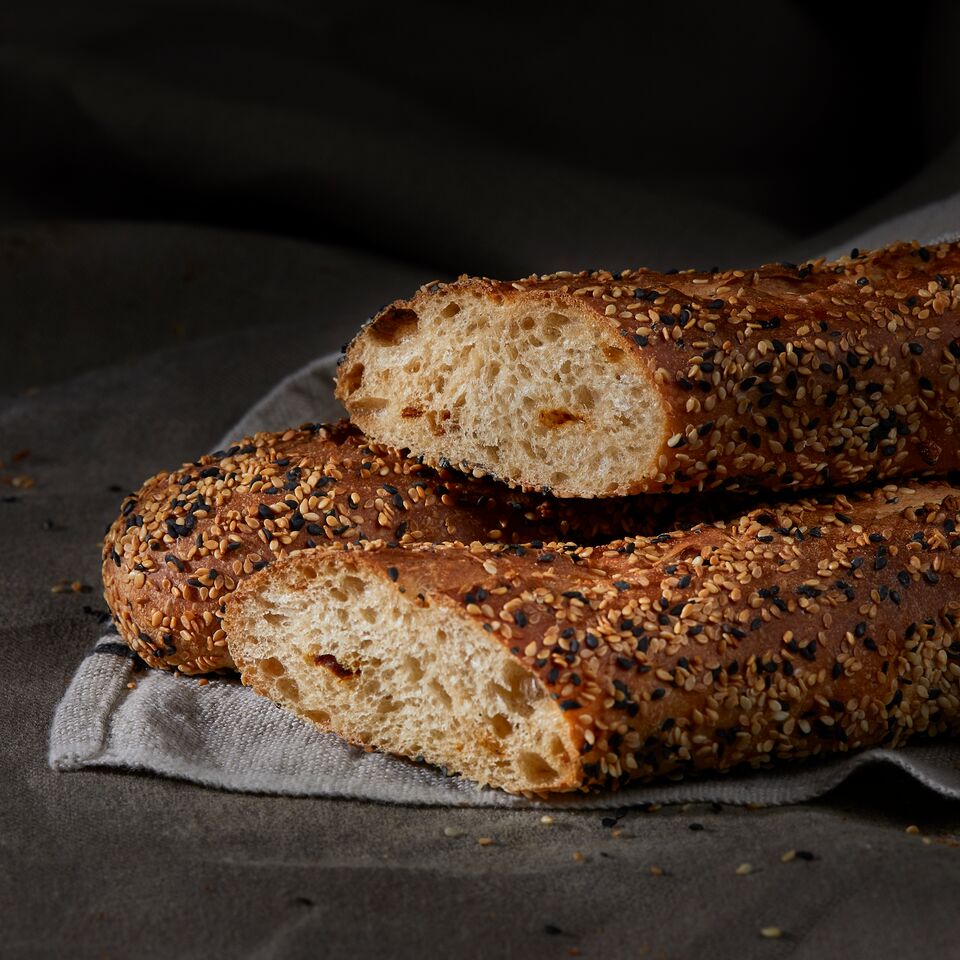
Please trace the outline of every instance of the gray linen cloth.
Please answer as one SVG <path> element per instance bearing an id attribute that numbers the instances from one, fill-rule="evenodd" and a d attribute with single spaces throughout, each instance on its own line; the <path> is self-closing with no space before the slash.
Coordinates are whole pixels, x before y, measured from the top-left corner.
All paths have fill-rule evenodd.
<path id="1" fill-rule="evenodd" d="M 617 792 L 561 797 L 551 801 L 530 801 L 445 775 L 433 767 L 355 748 L 291 715 L 231 679 L 212 678 L 207 682 L 142 668 L 110 629 L 79 667 L 56 710 L 50 734 L 49 763 L 61 772 L 92 767 L 117 767 L 150 772 L 230 790 L 260 793 L 348 797 L 392 803 L 429 805 L 615 809 L 648 803 L 715 802 L 733 804 L 779 804 L 800 802 L 824 794 L 865 764 L 893 764 L 945 797 L 960 798 L 960 741 L 943 739 L 917 742 L 898 750 L 875 749 L 822 761 L 625 788 Z M 278 429 L 308 420 L 331 420 L 343 415 L 331 391 L 337 356 L 320 357 L 280 382 L 235 425 L 220 445 L 262 429 Z M 854 239 L 831 255 L 855 245 L 869 247 L 907 236 L 955 237 L 956 197 L 950 202 L 920 209 Z"/>

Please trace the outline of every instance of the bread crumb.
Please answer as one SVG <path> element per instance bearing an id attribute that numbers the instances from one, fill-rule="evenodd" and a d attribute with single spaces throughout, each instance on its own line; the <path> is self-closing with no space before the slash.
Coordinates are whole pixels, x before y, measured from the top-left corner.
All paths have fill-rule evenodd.
<path id="1" fill-rule="evenodd" d="M 90 592 L 92 588 L 78 580 L 61 579 L 54 584 L 51 588 L 51 592 L 57 594 L 67 593 L 71 592 L 76 593 L 86 593 Z"/>

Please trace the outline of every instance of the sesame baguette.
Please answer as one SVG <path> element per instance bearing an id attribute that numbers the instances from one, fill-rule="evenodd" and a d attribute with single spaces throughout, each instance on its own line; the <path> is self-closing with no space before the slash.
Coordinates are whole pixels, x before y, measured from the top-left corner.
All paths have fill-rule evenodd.
<path id="1" fill-rule="evenodd" d="M 380 546 L 303 552 L 287 558 L 242 584 L 225 616 L 230 648 L 244 684 L 353 743 L 430 761 L 479 782 L 514 792 L 553 792 L 612 785 L 629 780 L 842 752 L 960 729 L 960 590 L 960 489 L 940 484 L 881 488 L 864 494 L 768 505 L 729 522 L 591 548 L 552 545 L 539 550 L 501 544 Z"/>
<path id="2" fill-rule="evenodd" d="M 370 436 L 436 462 L 481 469 L 522 488 L 548 488 L 557 496 L 593 497 L 714 488 L 783 490 L 854 484 L 894 477 L 943 474 L 960 466 L 960 449 L 955 436 L 960 386 L 960 242 L 925 247 L 903 243 L 827 262 L 821 259 L 802 265 L 776 264 L 745 271 L 657 273 L 649 270 L 556 274 L 511 282 L 463 277 L 451 284 L 435 283 L 381 311 L 354 339 L 341 362 L 337 392 L 353 420 Z"/>
<path id="3" fill-rule="evenodd" d="M 161 472 L 124 499 L 120 514 L 108 530 L 102 550 L 105 596 L 122 638 L 150 665 L 193 674 L 233 667 L 221 623 L 224 605 L 239 581 L 288 551 L 341 541 L 388 537 L 398 542 L 444 540 L 534 541 L 567 538 L 583 543 L 604 541 L 632 530 L 652 531 L 703 516 L 726 516 L 736 503 L 735 498 L 637 498 L 608 503 L 560 501 L 544 495 L 518 493 L 487 478 L 434 469 L 367 440 L 356 428 L 344 423 L 329 427 L 312 425 L 282 433 L 262 433 L 171 472 Z"/>

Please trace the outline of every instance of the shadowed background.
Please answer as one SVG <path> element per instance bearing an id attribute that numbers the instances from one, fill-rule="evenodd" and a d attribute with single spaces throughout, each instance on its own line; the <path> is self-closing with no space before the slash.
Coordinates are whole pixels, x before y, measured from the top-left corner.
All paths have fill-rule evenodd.
<path id="1" fill-rule="evenodd" d="M 960 9 L 950 4 L 913 4 L 886 18 L 854 6 L 789 3 L 684 6 L 557 3 L 541 10 L 522 4 L 327 5 L 277 0 L 55 4 L 10 0 L 0 8 L 0 318 L 19 363 L 3 380 L 7 392 L 66 376 L 70 371 L 228 329 L 310 320 L 344 338 L 380 303 L 409 293 L 417 282 L 466 272 L 509 277 L 559 269 L 742 266 L 779 257 L 811 257 L 865 225 L 960 190 L 960 91 L 953 42 L 960 28 Z"/>

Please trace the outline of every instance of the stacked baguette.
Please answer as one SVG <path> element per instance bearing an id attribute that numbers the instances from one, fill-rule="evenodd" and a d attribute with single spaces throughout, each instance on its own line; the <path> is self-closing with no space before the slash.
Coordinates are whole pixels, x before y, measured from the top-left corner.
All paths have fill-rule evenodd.
<path id="1" fill-rule="evenodd" d="M 545 793 L 855 749 L 955 729 L 960 715 L 960 533 L 960 489 L 934 478 L 960 466 L 954 435 L 960 391 L 960 244 L 902 244 L 829 263 L 767 266 L 754 271 L 556 275 L 511 283 L 469 279 L 429 287 L 381 312 L 347 349 L 337 388 L 355 426 L 313 427 L 257 437 L 153 479 L 126 501 L 103 549 L 106 594 L 121 634 L 150 664 L 190 673 L 236 667 L 255 690 L 348 740 L 431 762 L 509 791 Z M 802 491 L 841 484 L 848 490 L 801 501 Z M 914 477 L 864 490 L 862 482 Z"/>
<path id="2" fill-rule="evenodd" d="M 352 741 L 409 756 L 419 756 L 476 780 L 516 792 L 553 792 L 668 774 L 844 751 L 957 729 L 960 714 L 960 489 L 934 484 L 883 488 L 870 493 L 763 507 L 731 521 L 595 547 L 472 545 L 375 546 L 290 557 L 242 585 L 225 618 L 230 644 L 245 684 Z"/>
<path id="3" fill-rule="evenodd" d="M 668 496 L 597 501 L 559 500 L 543 494 L 514 491 L 483 476 L 430 467 L 398 451 L 369 441 L 354 426 L 344 423 L 329 426 L 309 424 L 279 433 L 261 433 L 168 472 L 159 473 L 126 497 L 104 540 L 102 569 L 105 595 L 121 637 L 151 666 L 192 674 L 234 668 L 222 619 L 236 585 L 289 552 L 337 543 L 475 541 L 511 543 L 565 539 L 580 543 L 599 543 L 633 530 L 653 531 L 706 518 L 726 516 L 743 508 L 744 498 L 730 495 L 693 501 Z"/>
<path id="4" fill-rule="evenodd" d="M 511 283 L 468 278 L 423 289 L 413 299 L 396 303 L 375 316 L 345 352 L 337 391 L 351 417 L 368 435 L 426 458 L 489 472 L 516 486 L 550 489 L 559 496 L 610 496 L 641 492 L 728 489 L 798 490 L 906 476 L 930 476 L 960 467 L 955 431 L 960 399 L 960 242 L 928 248 L 909 243 L 802 266 L 775 264 L 748 271 L 657 273 L 645 270 L 537 276 Z"/>

